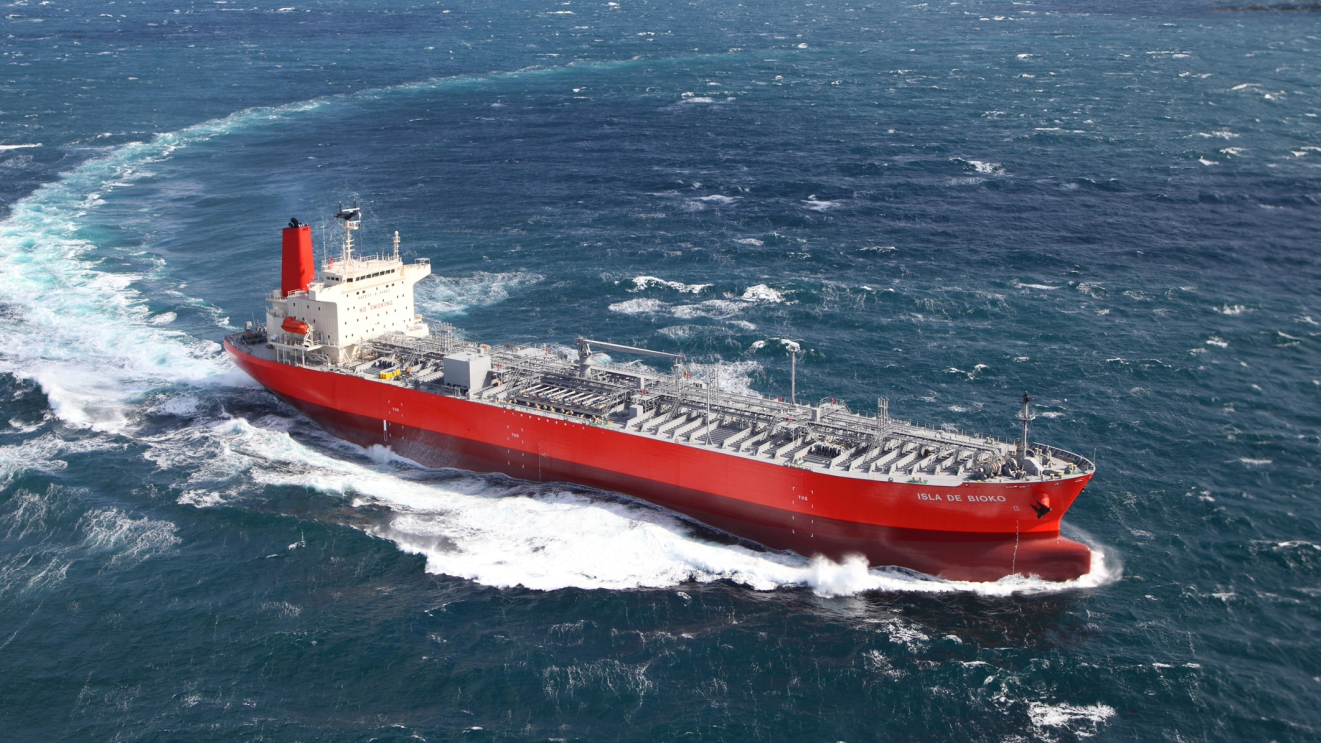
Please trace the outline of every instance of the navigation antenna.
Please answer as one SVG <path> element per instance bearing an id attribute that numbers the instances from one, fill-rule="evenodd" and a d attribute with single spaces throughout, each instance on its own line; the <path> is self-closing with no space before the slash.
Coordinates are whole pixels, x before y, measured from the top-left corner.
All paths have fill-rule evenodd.
<path id="1" fill-rule="evenodd" d="M 1020 470 L 1024 468 L 1024 461 L 1027 455 L 1028 445 L 1028 436 L 1029 424 L 1037 416 L 1031 412 L 1030 407 L 1032 399 L 1027 392 L 1024 392 L 1022 400 L 1023 407 L 1018 416 L 1022 426 L 1022 439 L 1018 464 Z"/>
<path id="2" fill-rule="evenodd" d="M 352 232 L 360 227 L 361 211 L 357 204 L 346 209 L 341 205 L 334 218 L 344 220 L 345 234 L 341 259 L 346 266 L 350 264 L 353 245 Z"/>

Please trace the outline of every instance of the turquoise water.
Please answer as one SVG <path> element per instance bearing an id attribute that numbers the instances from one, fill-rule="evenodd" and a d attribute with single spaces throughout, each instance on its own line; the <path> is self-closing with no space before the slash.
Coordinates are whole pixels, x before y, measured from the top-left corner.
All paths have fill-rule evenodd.
<path id="1" fill-rule="evenodd" d="M 1216 11 L 1206 3 L 618 3 L 30 2 L 5 8 L 0 103 L 0 725 L 13 740 L 1073 740 L 1077 739 L 1312 740 L 1319 734 L 1321 582 L 1318 235 L 1321 186 L 1316 13 Z M 569 343 L 580 334 L 686 353 L 724 386 L 780 396 L 790 386 L 785 338 L 804 345 L 798 391 L 868 410 L 885 394 L 897 416 L 1012 437 L 1016 400 L 1029 389 L 1042 407 L 1034 437 L 1097 458 L 1099 472 L 1065 521 L 1102 556 L 1093 574 L 1063 587 L 1021 577 L 979 586 L 762 551 L 617 494 L 420 467 L 330 439 L 233 370 L 217 341 L 256 314 L 278 280 L 279 230 L 292 215 L 312 224 L 320 251 L 336 206 L 361 204 L 365 244 L 383 249 L 398 229 L 406 255 L 430 258 L 437 276 L 418 286 L 421 311 L 485 341 Z"/>

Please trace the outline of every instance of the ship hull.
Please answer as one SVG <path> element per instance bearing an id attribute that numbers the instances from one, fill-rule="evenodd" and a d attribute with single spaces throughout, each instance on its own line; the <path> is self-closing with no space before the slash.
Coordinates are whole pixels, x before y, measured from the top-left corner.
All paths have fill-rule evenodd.
<path id="1" fill-rule="evenodd" d="M 704 523 L 776 549 L 840 559 L 859 553 L 872 565 L 895 565 L 950 579 L 987 581 L 1018 573 L 1054 580 L 1074 579 L 1090 571 L 1090 549 L 1059 534 L 1059 519 L 1091 476 L 1011 483 L 962 483 L 946 486 L 837 475 L 636 434 L 612 427 L 540 415 L 532 411 L 435 394 L 346 374 L 276 363 L 225 342 L 241 369 L 333 434 L 363 446 L 381 445 L 424 465 L 505 474 L 530 481 L 575 483 L 624 493 L 688 515 Z M 1053 510 L 1040 518 L 1031 506 L 1045 501 Z"/>

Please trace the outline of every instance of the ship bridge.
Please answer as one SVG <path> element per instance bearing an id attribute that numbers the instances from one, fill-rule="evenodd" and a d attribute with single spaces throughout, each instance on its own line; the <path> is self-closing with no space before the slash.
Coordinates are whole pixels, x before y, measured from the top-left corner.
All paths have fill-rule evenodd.
<path id="1" fill-rule="evenodd" d="M 355 207 L 341 210 L 336 216 L 343 223 L 344 237 L 339 256 L 326 258 L 311 279 L 284 285 L 270 296 L 266 319 L 267 336 L 282 360 L 300 360 L 313 352 L 335 363 L 349 362 L 359 358 L 362 341 L 389 333 L 399 333 L 411 337 L 423 337 L 430 331 L 414 307 L 414 284 L 432 272 L 428 258 L 406 264 L 399 256 L 399 235 L 395 232 L 392 253 L 360 257 L 355 254 L 353 235 L 359 224 L 360 211 Z M 302 262 L 312 262 L 310 229 L 293 219 L 286 229 L 286 268 L 291 260 L 288 244 L 292 241 L 299 242 L 293 259 L 302 271 Z"/>

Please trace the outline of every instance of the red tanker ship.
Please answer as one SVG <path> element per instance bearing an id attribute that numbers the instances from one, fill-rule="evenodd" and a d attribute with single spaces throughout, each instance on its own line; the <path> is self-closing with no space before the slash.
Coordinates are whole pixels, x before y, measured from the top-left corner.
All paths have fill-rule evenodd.
<path id="1" fill-rule="evenodd" d="M 1059 535 L 1061 518 L 1091 477 L 1095 466 L 1082 456 L 1027 440 L 1030 401 L 1025 394 L 1022 412 L 1023 436 L 1016 444 L 917 425 L 891 417 L 883 397 L 874 416 L 858 414 L 831 400 L 812 405 L 720 391 L 684 375 L 679 355 L 579 338 L 577 359 L 542 346 L 487 346 L 461 340 L 447 323 L 431 329 L 414 310 L 412 285 L 430 273 L 429 261 L 402 262 L 395 233 L 393 254 L 355 257 L 353 238 L 361 213 L 354 208 L 339 211 L 345 237 L 340 256 L 315 267 L 310 228 L 294 220 L 284 229 L 282 287 L 270 295 L 265 324 L 226 337 L 225 348 L 249 375 L 331 432 L 363 446 L 381 444 L 424 465 L 503 473 L 532 481 L 565 481 L 629 494 L 770 547 L 837 558 L 860 552 L 873 565 L 894 565 L 954 580 L 994 580 L 1014 573 L 1064 581 L 1090 572 L 1089 547 Z M 676 363 L 675 373 L 593 362 L 599 352 L 663 357 Z"/>

